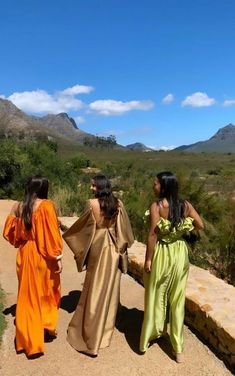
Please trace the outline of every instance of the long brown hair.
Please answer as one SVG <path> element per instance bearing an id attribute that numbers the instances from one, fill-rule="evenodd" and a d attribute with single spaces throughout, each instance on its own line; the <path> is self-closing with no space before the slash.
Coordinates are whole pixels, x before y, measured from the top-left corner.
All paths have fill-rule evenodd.
<path id="1" fill-rule="evenodd" d="M 114 218 L 117 215 L 118 211 L 118 199 L 113 195 L 110 181 L 103 175 L 98 175 L 93 178 L 93 179 L 96 189 L 95 197 L 98 198 L 99 203 L 100 205 L 100 209 L 105 218 L 110 219 Z"/>
<path id="2" fill-rule="evenodd" d="M 159 200 L 161 200 L 165 198 L 168 202 L 169 206 L 169 212 L 168 219 L 170 220 L 172 228 L 177 227 L 182 220 L 185 216 L 185 205 L 186 205 L 185 201 L 179 198 L 179 188 L 177 179 L 175 175 L 168 171 L 163 172 L 159 172 L 156 176 L 159 181 L 160 185 L 160 189 Z"/>
<path id="3" fill-rule="evenodd" d="M 26 229 L 29 230 L 32 228 L 32 216 L 34 204 L 36 199 L 38 198 L 43 199 L 47 199 L 48 195 L 48 188 L 49 184 L 48 179 L 44 178 L 45 177 L 34 176 L 29 179 L 26 184 L 25 189 L 25 194 L 23 202 L 22 211 L 22 216 L 25 226 Z"/>

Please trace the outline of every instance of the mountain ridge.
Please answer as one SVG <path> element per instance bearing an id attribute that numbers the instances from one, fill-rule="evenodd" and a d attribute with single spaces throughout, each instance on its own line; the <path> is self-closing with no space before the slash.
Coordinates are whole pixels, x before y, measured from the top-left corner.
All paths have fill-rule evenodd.
<path id="1" fill-rule="evenodd" d="M 196 143 L 188 145 L 183 145 L 178 147 L 173 150 L 175 151 L 182 151 L 198 153 L 201 152 L 229 152 L 234 153 L 235 151 L 235 126 L 231 123 L 229 123 L 229 124 L 221 128 L 211 137 L 208 140 L 196 142 Z"/>
<path id="2" fill-rule="evenodd" d="M 82 130 L 78 127 L 74 119 L 66 113 L 50 114 L 40 117 L 28 115 L 18 108 L 10 101 L 6 99 L 0 98 L 0 138 L 7 138 L 14 137 L 20 140 L 25 139 L 33 140 L 38 139 L 49 138 L 79 145 L 90 145 L 93 147 L 100 146 L 105 147 L 105 146 L 128 151 L 132 150 L 146 152 L 156 151 L 140 142 L 136 142 L 126 146 L 120 145 L 114 142 L 107 142 L 106 138 L 98 137 Z M 181 151 L 197 153 L 204 152 L 227 152 L 235 153 L 235 125 L 230 123 L 219 129 L 213 136 L 206 140 L 187 145 L 182 145 L 172 150 Z"/>
<path id="3" fill-rule="evenodd" d="M 13 103 L 8 100 L 0 98 L 0 122 L 1 132 L 5 133 L 6 137 L 16 136 L 25 133 L 25 138 L 37 138 L 37 134 L 43 134 L 46 136 L 57 138 L 64 138 L 83 145 L 84 138 L 95 138 L 95 136 L 83 131 L 78 128 L 74 119 L 70 117 L 66 113 L 62 113 L 54 115 L 50 114 L 40 117 L 28 115 L 16 107 Z"/>
<path id="4" fill-rule="evenodd" d="M 127 149 L 132 150 L 136 150 L 145 152 L 152 151 L 154 150 L 148 147 L 144 144 L 140 142 L 135 142 L 135 143 L 127 145 L 126 146 Z"/>

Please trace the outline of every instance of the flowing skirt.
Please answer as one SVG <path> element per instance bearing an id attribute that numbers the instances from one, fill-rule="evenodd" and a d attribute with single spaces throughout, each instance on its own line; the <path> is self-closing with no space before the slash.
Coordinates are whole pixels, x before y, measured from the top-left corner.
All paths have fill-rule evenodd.
<path id="1" fill-rule="evenodd" d="M 119 256 L 112 242 L 108 231 L 104 229 L 99 229 L 96 233 L 94 240 L 89 251 L 87 270 L 82 292 L 78 305 L 69 325 L 67 339 L 71 346 L 78 351 L 93 355 L 97 355 L 99 349 L 109 346 L 114 328 L 120 295 L 120 281 L 121 273 L 118 268 Z"/>
<path id="2" fill-rule="evenodd" d="M 36 245 L 34 241 L 27 241 L 26 244 L 20 247 L 17 253 L 16 266 L 19 285 L 16 312 L 16 350 L 20 351 L 24 350 L 28 356 L 38 353 L 44 353 L 44 328 L 53 332 L 56 328 L 58 316 L 58 308 L 60 301 L 60 278 L 59 274 L 55 274 L 56 264 L 54 260 L 45 260 L 38 252 Z"/>
<path id="3" fill-rule="evenodd" d="M 185 296 L 188 273 L 189 268 L 188 251 L 186 244 L 183 240 L 178 240 L 172 243 L 157 242 L 152 262 L 151 273 L 144 273 L 145 295 L 145 308 L 140 341 L 140 351 L 145 352 L 151 341 L 163 335 L 166 330 L 168 320 L 170 324 L 170 337 L 173 348 L 175 352 L 179 353 L 183 351 L 183 336 L 184 318 Z"/>

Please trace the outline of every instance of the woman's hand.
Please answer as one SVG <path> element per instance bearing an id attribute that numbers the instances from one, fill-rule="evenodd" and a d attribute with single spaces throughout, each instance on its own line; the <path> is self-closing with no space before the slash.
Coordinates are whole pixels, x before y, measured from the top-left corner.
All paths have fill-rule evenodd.
<path id="1" fill-rule="evenodd" d="M 152 261 L 150 260 L 146 260 L 144 265 L 144 269 L 146 273 L 150 273 L 151 271 L 151 265 Z"/>
<path id="2" fill-rule="evenodd" d="M 62 262 L 61 258 L 60 260 L 55 261 L 57 262 L 57 270 L 54 272 L 57 274 L 61 273 L 63 268 Z"/>

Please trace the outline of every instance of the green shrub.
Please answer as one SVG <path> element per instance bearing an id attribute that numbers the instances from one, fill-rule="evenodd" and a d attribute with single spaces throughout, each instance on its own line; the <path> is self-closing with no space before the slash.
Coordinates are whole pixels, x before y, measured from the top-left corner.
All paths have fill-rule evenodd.
<path id="1" fill-rule="evenodd" d="M 228 154 L 208 154 L 204 153 L 196 154 L 169 152 L 162 153 L 158 152 L 144 153 L 132 151 L 108 150 L 108 148 L 80 147 L 76 145 L 56 144 L 45 141 L 28 143 L 23 141 L 19 142 L 0 138 L 0 198 L 11 198 L 18 199 L 22 197 L 26 179 L 31 175 L 40 174 L 49 178 L 50 184 L 50 196 L 56 203 L 60 215 L 78 215 L 82 212 L 85 202 L 90 196 L 90 181 L 93 175 L 87 167 L 95 167 L 99 173 L 105 174 L 112 182 L 115 192 L 123 200 L 130 217 L 136 239 L 145 243 L 148 229 L 148 222 L 144 216 L 145 212 L 154 198 L 152 190 L 153 177 L 159 172 L 165 170 L 172 171 L 179 177 L 181 197 L 188 199 L 204 219 L 206 226 L 201 239 L 190 252 L 191 261 L 196 264 L 209 269 L 219 276 L 235 285 L 235 212 L 234 197 L 235 175 L 235 156 Z"/>
<path id="2" fill-rule="evenodd" d="M 0 287 L 0 344 L 2 340 L 2 337 L 4 330 L 6 326 L 6 321 L 4 316 L 2 312 L 3 311 L 4 295 L 3 291 Z"/>

